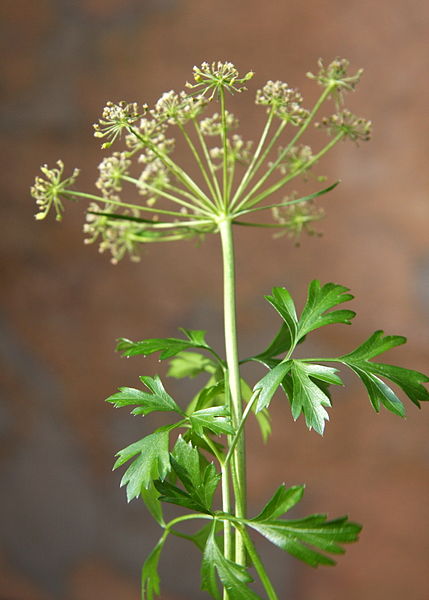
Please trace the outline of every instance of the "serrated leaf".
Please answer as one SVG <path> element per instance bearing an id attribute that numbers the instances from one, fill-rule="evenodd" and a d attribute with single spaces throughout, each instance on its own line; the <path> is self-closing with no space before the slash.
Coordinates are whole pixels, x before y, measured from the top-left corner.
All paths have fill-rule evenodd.
<path id="1" fill-rule="evenodd" d="M 149 488 L 142 487 L 140 491 L 140 496 L 144 502 L 147 508 L 152 516 L 159 525 L 164 526 L 165 523 L 162 510 L 162 506 L 159 500 L 159 493 L 154 486 L 153 482 L 151 482 L 148 487 Z"/>
<path id="2" fill-rule="evenodd" d="M 188 509 L 194 511 L 207 513 L 209 512 L 202 503 L 191 494 L 183 490 L 177 486 L 167 481 L 155 481 L 154 485 L 159 493 L 159 497 L 161 501 Z"/>
<path id="3" fill-rule="evenodd" d="M 131 412 L 135 415 L 146 415 L 155 411 L 183 413 L 171 396 L 165 390 L 159 376 L 154 377 L 146 376 L 139 377 L 143 384 L 149 389 L 151 393 L 145 392 L 134 388 L 124 387 L 119 388 L 119 393 L 116 393 L 107 398 L 106 401 L 112 403 L 116 408 L 133 405 L 138 407 Z"/>
<path id="4" fill-rule="evenodd" d="M 198 410 L 209 408 L 215 405 L 220 405 L 224 404 L 225 396 L 225 385 L 223 379 L 215 382 L 213 378 L 211 378 L 207 384 L 199 393 L 195 402 L 191 403 L 187 410 L 188 415 Z"/>
<path id="5" fill-rule="evenodd" d="M 216 367 L 213 361 L 201 354 L 194 352 L 181 351 L 174 356 L 171 360 L 167 375 L 174 378 L 178 379 L 187 378 L 185 377 L 193 378 L 203 372 L 213 373 Z"/>
<path id="6" fill-rule="evenodd" d="M 382 330 L 378 330 L 352 352 L 342 356 L 341 359 L 345 359 L 345 362 L 359 362 L 363 360 L 368 360 L 383 353 L 392 348 L 406 343 L 406 338 L 402 336 L 384 336 L 384 332 Z"/>
<path id="7" fill-rule="evenodd" d="M 216 473 L 213 463 L 209 463 L 192 445 L 186 442 L 179 436 L 174 448 L 171 458 L 173 468 L 189 493 L 190 493 L 200 500 L 203 506 L 210 511 L 214 492 L 220 479 L 220 475 Z"/>
<path id="8" fill-rule="evenodd" d="M 272 296 L 264 296 L 268 301 L 278 312 L 285 322 L 287 328 L 288 336 L 291 341 L 291 347 L 295 346 L 297 341 L 298 321 L 295 305 L 290 293 L 284 288 L 280 287 L 275 287 L 272 291 Z M 266 356 L 266 352 L 262 354 Z"/>
<path id="9" fill-rule="evenodd" d="M 188 339 L 170 338 L 155 338 L 134 342 L 125 338 L 119 338 L 116 350 L 124 356 L 129 357 L 139 355 L 149 355 L 156 352 L 160 352 L 160 359 L 162 360 L 173 357 L 182 351 L 192 348 L 202 348 L 211 351 L 212 350 L 205 340 L 205 332 L 200 330 L 194 330 L 180 329 Z"/>
<path id="10" fill-rule="evenodd" d="M 338 360 L 353 370 L 359 377 L 366 387 L 370 400 L 375 410 L 379 412 L 381 405 L 399 416 L 405 416 L 404 406 L 393 390 L 382 380 L 378 376 L 389 379 L 401 388 L 408 397 L 416 406 L 420 407 L 420 401 L 429 401 L 429 391 L 421 384 L 429 382 L 429 377 L 417 371 L 386 364 L 373 362 L 370 359 L 394 347 L 404 344 L 407 339 L 401 336 L 384 336 L 384 331 L 378 330 L 362 344 L 352 352 L 342 356 Z"/>
<path id="11" fill-rule="evenodd" d="M 260 514 L 252 520 L 260 522 L 276 519 L 287 512 L 301 500 L 304 492 L 304 487 L 303 485 L 286 488 L 284 484 L 281 484 L 272 497 L 264 507 Z"/>
<path id="12" fill-rule="evenodd" d="M 383 404 L 387 409 L 401 417 L 405 417 L 405 409 L 402 403 L 390 387 L 375 375 L 355 365 L 350 365 L 352 369 L 361 380 L 367 390 L 371 403 L 376 412 L 380 411 L 381 404 Z"/>
<path id="13" fill-rule="evenodd" d="M 329 311 L 335 306 L 353 298 L 346 287 L 328 282 L 322 286 L 318 280 L 314 280 L 309 284 L 307 300 L 299 320 L 294 303 L 290 294 L 285 288 L 277 287 L 273 289 L 272 296 L 266 296 L 266 298 L 278 312 L 285 322 L 287 330 L 281 329 L 271 345 L 257 357 L 274 356 L 294 348 L 304 337 L 309 332 L 328 324 L 337 323 L 350 324 L 351 320 L 356 314 L 350 310 L 341 310 Z"/>
<path id="14" fill-rule="evenodd" d="M 216 521 L 214 525 L 211 522 L 204 526 L 194 534 L 186 536 L 191 541 L 192 541 L 203 553 L 208 539 L 213 527 L 215 528 L 215 534 L 223 532 L 223 525 L 221 521 Z"/>
<path id="15" fill-rule="evenodd" d="M 291 368 L 292 384 L 291 411 L 295 421 L 303 411 L 303 413 L 308 427 L 323 436 L 325 421 L 330 419 L 325 407 L 331 407 L 330 399 L 323 391 L 311 378 L 314 377 L 318 378 L 321 369 L 326 369 L 330 372 L 332 377 L 335 375 L 335 369 L 318 365 L 314 365 L 293 359 Z"/>
<path id="16" fill-rule="evenodd" d="M 321 552 L 327 552 L 341 555 L 345 550 L 339 545 L 356 541 L 362 526 L 349 521 L 347 517 L 342 517 L 328 522 L 326 515 L 312 515 L 306 518 L 298 520 L 283 520 L 277 519 L 260 521 L 256 519 L 248 520 L 246 524 L 257 531 L 274 544 L 299 559 L 314 567 L 321 565 L 334 565 L 335 561 Z"/>
<path id="17" fill-rule="evenodd" d="M 234 430 L 231 424 L 230 416 L 227 407 L 223 405 L 224 406 L 217 406 L 201 409 L 193 412 L 189 417 L 191 425 L 197 435 L 202 436 L 204 428 L 209 430 L 218 435 L 227 434 L 234 434 Z"/>
<path id="18" fill-rule="evenodd" d="M 158 565 L 161 553 L 165 542 L 165 538 L 162 538 L 153 549 L 145 561 L 142 568 L 141 583 L 142 600 L 154 600 L 155 596 L 159 596 L 160 592 L 160 578 L 158 572 Z"/>
<path id="19" fill-rule="evenodd" d="M 255 412 L 258 412 L 269 406 L 272 398 L 288 372 L 291 369 L 292 361 L 288 361 L 284 362 L 281 362 L 273 368 L 258 382 L 254 385 L 254 392 L 259 391 L 259 395 L 256 404 Z"/>
<path id="20" fill-rule="evenodd" d="M 211 446 L 215 446 L 219 455 L 223 452 L 225 448 L 223 444 L 212 438 L 211 441 L 210 446 L 207 442 L 203 437 L 197 435 L 193 429 L 192 431 L 192 427 L 183 433 L 183 438 L 187 443 L 191 442 L 193 446 L 198 448 L 204 450 L 216 458 L 216 455 L 213 450 Z"/>
<path id="21" fill-rule="evenodd" d="M 261 600 L 259 596 L 252 590 L 248 586 L 253 580 L 246 568 L 233 562 L 225 557 L 217 544 L 214 534 L 214 529 L 213 527 L 207 540 L 204 552 L 201 571 L 202 583 L 202 589 L 208 591 L 215 600 L 220 600 L 221 597 L 216 578 L 216 574 L 226 589 L 234 600 Z"/>
<path id="22" fill-rule="evenodd" d="M 290 329 L 286 323 L 283 323 L 280 329 L 273 340 L 270 344 L 265 350 L 252 358 L 274 357 L 278 356 L 290 350 L 292 346 L 292 342 L 291 333 Z"/>
<path id="23" fill-rule="evenodd" d="M 338 323 L 351 324 L 351 319 L 355 317 L 355 312 L 348 310 L 339 310 L 328 312 L 332 307 L 353 299 L 352 295 L 347 293 L 349 289 L 343 286 L 331 283 L 326 283 L 322 287 L 319 280 L 314 280 L 309 284 L 307 300 L 299 320 L 298 331 L 297 337 L 300 338 L 313 330 L 329 324 Z"/>
<path id="24" fill-rule="evenodd" d="M 202 512 L 206 512 L 210 513 L 214 493 L 219 482 L 220 476 L 217 472 L 213 464 L 208 462 L 192 445 L 179 436 L 170 458 L 172 468 L 175 473 L 184 486 L 186 491 L 184 491 L 168 482 L 155 482 L 155 486 L 162 495 L 160 499 L 165 502 L 177 504 Z"/>
<path id="25" fill-rule="evenodd" d="M 128 502 L 135 498 L 139 497 L 142 487 L 148 488 L 153 480 L 160 479 L 164 479 L 170 470 L 170 465 L 168 449 L 169 437 L 169 431 L 176 426 L 161 427 L 153 433 L 123 449 L 117 453 L 118 458 L 114 465 L 113 469 L 116 469 L 132 458 L 136 457 L 124 474 L 120 483 L 121 487 L 126 485 Z"/>

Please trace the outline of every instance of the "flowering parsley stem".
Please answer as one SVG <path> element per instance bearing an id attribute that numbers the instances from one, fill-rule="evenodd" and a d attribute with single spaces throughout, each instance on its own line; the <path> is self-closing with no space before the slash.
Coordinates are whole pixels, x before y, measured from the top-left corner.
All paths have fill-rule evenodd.
<path id="1" fill-rule="evenodd" d="M 340 132 L 316 155 L 301 168 L 287 175 L 252 199 L 249 200 L 243 207 L 247 209 L 252 207 L 259 203 L 268 196 L 272 194 L 282 187 L 292 179 L 296 177 L 304 171 L 308 169 L 341 140 L 344 136 L 346 132 Z"/>
<path id="2" fill-rule="evenodd" d="M 265 182 L 278 166 L 291 149 L 301 137 L 306 130 L 323 103 L 332 91 L 332 87 L 326 87 L 322 93 L 305 121 L 296 134 L 289 143 L 279 154 L 277 158 L 269 167 L 261 178 L 253 187 L 243 200 L 239 203 L 238 207 L 247 206 L 248 201 L 252 196 Z"/>
<path id="3" fill-rule="evenodd" d="M 206 143 L 204 137 L 201 132 L 201 129 L 198 122 L 193 118 L 193 123 L 205 158 L 210 172 L 212 177 L 213 183 L 216 191 L 215 198 L 216 198 L 218 207 L 221 208 L 222 206 L 222 195 L 219 184 L 215 169 Z"/>
<path id="4" fill-rule="evenodd" d="M 253 171 L 251 178 L 255 175 L 268 156 L 272 148 L 284 130 L 287 124 L 287 121 L 283 121 L 279 126 L 277 130 L 267 146 L 263 154 L 260 158 Z M 239 205 L 241 207 L 244 203 L 244 199 Z M 251 179 L 249 179 L 250 184 Z"/>
<path id="5" fill-rule="evenodd" d="M 243 210 L 236 213 L 234 211 L 234 219 L 233 224 L 248 225 L 248 223 L 242 223 L 235 220 L 235 218 L 247 214 L 274 208 L 279 208 L 309 201 L 333 190 L 339 183 L 338 181 L 324 189 L 306 196 L 295 199 L 273 204 L 256 207 L 252 208 L 248 210 Z"/>
<path id="6" fill-rule="evenodd" d="M 133 210 L 143 211 L 153 213 L 163 214 L 175 216 L 180 217 L 184 217 L 183 213 L 179 212 L 162 209 L 157 209 L 149 207 L 116 201 L 112 199 L 82 192 L 78 192 L 73 190 L 64 190 L 61 194 L 73 197 L 80 197 L 116 206 L 123 208 L 129 208 Z"/>
<path id="7" fill-rule="evenodd" d="M 191 151 L 202 174 L 212 196 L 215 202 L 216 196 L 215 191 L 213 187 L 212 183 L 205 168 L 200 156 L 195 147 L 192 140 L 185 129 L 182 124 L 178 123 L 178 125 Z"/>
<path id="8" fill-rule="evenodd" d="M 224 320 L 226 357 L 228 372 L 228 382 L 231 398 L 231 417 L 233 428 L 237 429 L 241 420 L 242 410 L 241 392 L 237 344 L 235 270 L 234 250 L 231 218 L 225 217 L 219 224 L 221 238 L 223 261 L 224 287 Z M 245 456 L 245 444 L 244 433 L 241 432 L 237 440 L 234 452 L 233 480 L 235 499 L 235 515 L 240 518 L 244 518 L 246 513 L 246 479 Z M 238 564 L 245 565 L 246 558 L 244 545 L 240 533 L 236 531 L 236 550 L 235 559 Z"/>
<path id="9" fill-rule="evenodd" d="M 159 195 L 173 202 L 195 211 L 196 207 L 190 203 L 183 200 L 149 184 L 145 183 L 143 184 L 137 179 L 129 176 L 123 175 L 121 179 L 128 182 L 133 183 L 139 188 L 146 188 L 147 190 Z M 204 209 L 198 207 L 198 211 L 208 216 L 212 213 Z"/>
<path id="10" fill-rule="evenodd" d="M 129 131 L 146 146 L 148 146 L 154 153 L 173 174 L 191 191 L 197 195 L 195 199 L 202 206 L 210 207 L 211 204 L 210 200 L 188 174 L 178 165 L 165 154 L 158 151 L 157 147 L 152 143 L 148 143 L 133 127 L 129 127 Z"/>
<path id="11" fill-rule="evenodd" d="M 236 162 L 235 158 L 233 158 L 230 165 L 228 175 L 227 195 L 227 199 L 231 197 L 231 192 L 234 179 L 235 167 Z M 231 206 L 231 204 L 228 205 Z"/>
<path id="12" fill-rule="evenodd" d="M 227 128 L 226 118 L 225 99 L 225 93 L 223 87 L 221 87 L 219 92 L 221 108 L 221 120 L 222 124 L 221 129 L 221 134 L 223 149 L 223 162 L 222 166 L 223 172 L 223 199 L 224 207 L 226 210 L 229 201 L 227 189 L 228 185 L 228 161 L 229 155 L 228 151 Z"/>
<path id="13" fill-rule="evenodd" d="M 274 115 L 274 111 L 275 110 L 271 109 L 266 122 L 258 144 L 257 148 L 247 169 L 243 176 L 237 189 L 231 201 L 231 206 L 233 206 L 247 186 L 252 177 L 254 173 L 253 170 L 258 160 L 259 156 L 268 134 Z"/>

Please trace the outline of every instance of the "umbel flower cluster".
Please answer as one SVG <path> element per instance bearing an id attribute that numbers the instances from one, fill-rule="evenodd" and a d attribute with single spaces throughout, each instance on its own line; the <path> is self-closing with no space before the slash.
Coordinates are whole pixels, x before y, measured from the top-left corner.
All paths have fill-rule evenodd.
<path id="1" fill-rule="evenodd" d="M 321 218 L 322 210 L 314 208 L 314 199 L 334 188 L 335 184 L 302 197 L 292 188 L 283 198 L 279 192 L 296 177 L 316 182 L 324 179 L 313 175 L 311 170 L 330 149 L 342 140 L 364 141 L 370 138 L 371 123 L 354 115 L 343 106 L 345 92 L 354 91 L 362 71 L 350 75 L 348 61 L 337 58 L 326 66 L 320 59 L 318 72 L 306 74 L 323 88 L 320 96 L 311 108 L 305 107 L 301 93 L 284 82 L 270 80 L 256 92 L 256 104 L 266 110 L 266 119 L 257 144 L 239 134 L 239 120 L 226 108 L 227 94 L 244 92 L 253 72 L 241 75 L 233 64 L 228 62 L 205 62 L 193 69 L 193 81 L 186 83 L 185 90 L 164 92 L 152 108 L 133 102 L 108 102 L 98 123 L 94 125 L 94 136 L 103 140 L 102 149 L 116 149 L 100 163 L 96 194 L 77 191 L 74 186 L 78 170 L 66 178 L 61 160 L 51 169 L 44 165 L 30 192 L 38 204 L 37 219 L 44 219 L 52 208 L 58 221 L 62 218 L 64 200 L 89 200 L 84 230 L 87 243 L 99 242 L 101 252 L 110 251 L 114 264 L 126 255 L 138 261 L 141 245 L 150 242 L 197 238 L 217 231 L 221 220 L 230 219 L 233 224 L 277 228 L 297 240 L 302 232 L 313 233 L 312 222 Z M 174 132 L 183 138 L 195 163 L 192 173 L 186 171 L 176 157 Z M 329 140 L 315 150 L 301 141 L 310 124 L 326 130 Z M 252 222 L 242 218 L 264 210 L 271 211 L 274 222 Z M 334 111 L 315 120 L 328 100 L 333 100 Z"/>

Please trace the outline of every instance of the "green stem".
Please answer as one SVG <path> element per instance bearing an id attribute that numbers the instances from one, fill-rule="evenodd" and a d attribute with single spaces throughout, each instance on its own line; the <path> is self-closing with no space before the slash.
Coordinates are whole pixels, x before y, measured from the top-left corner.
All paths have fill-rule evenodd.
<path id="1" fill-rule="evenodd" d="M 252 196 L 265 182 L 277 167 L 290 150 L 302 136 L 307 129 L 316 114 L 323 103 L 332 91 L 332 87 L 327 87 L 322 93 L 305 121 L 296 134 L 285 148 L 282 150 L 277 158 L 261 178 L 239 204 L 237 208 L 241 208 L 243 206 L 248 206 L 248 202 Z"/>
<path id="2" fill-rule="evenodd" d="M 221 117 L 222 125 L 221 130 L 221 134 L 223 149 L 223 196 L 224 208 L 228 207 L 228 193 L 227 189 L 228 183 L 228 154 L 227 131 L 226 115 L 225 102 L 225 93 L 223 87 L 221 87 L 220 90 Z"/>
<path id="3" fill-rule="evenodd" d="M 238 526 L 245 544 L 246 549 L 267 594 L 269 600 L 279 600 L 277 594 L 272 585 L 269 577 L 261 560 L 251 539 L 244 526 Z"/>
<path id="4" fill-rule="evenodd" d="M 249 401 L 246 406 L 245 410 L 244 410 L 237 429 L 236 430 L 231 442 L 230 441 L 228 452 L 224 461 L 224 465 L 227 465 L 231 459 L 236 446 L 238 442 L 244 427 L 245 423 L 250 412 L 259 394 L 259 390 L 254 393 Z"/>
<path id="5" fill-rule="evenodd" d="M 246 210 L 242 210 L 234 214 L 234 224 L 239 224 L 235 219 L 240 216 L 247 214 L 270 209 L 275 208 L 279 208 L 296 204 L 307 202 L 312 200 L 333 190 L 333 189 L 341 182 L 337 181 L 326 188 L 313 193 L 309 195 L 298 198 L 295 199 L 273 204 L 261 206 L 254 208 Z"/>
<path id="6" fill-rule="evenodd" d="M 143 145 L 148 147 L 162 162 L 183 184 L 186 187 L 195 194 L 195 201 L 199 203 L 199 205 L 210 209 L 212 205 L 211 201 L 204 193 L 190 176 L 177 164 L 165 154 L 161 153 L 153 143 L 145 139 L 133 127 L 129 127 L 129 130 Z"/>
<path id="7" fill-rule="evenodd" d="M 135 178 L 128 176 L 124 175 L 120 177 L 123 180 L 135 184 L 139 188 L 145 188 L 149 191 L 155 194 L 163 197 L 169 200 L 193 211 L 197 211 L 206 215 L 209 216 L 213 213 L 203 208 L 196 206 L 166 192 L 162 189 L 149 185 L 151 184 L 143 183 Z"/>
<path id="8" fill-rule="evenodd" d="M 265 125 L 258 144 L 257 148 L 247 169 L 237 189 L 231 202 L 232 207 L 237 201 L 258 169 L 261 163 L 258 160 L 270 128 L 274 115 L 274 110 L 272 109 L 269 114 Z M 275 140 L 274 137 L 269 146 L 268 152 Z M 263 161 L 267 153 L 266 149 L 262 158 Z"/>
<path id="9" fill-rule="evenodd" d="M 228 372 L 228 382 L 231 399 L 231 413 L 232 423 L 235 430 L 239 427 L 242 415 L 242 407 L 237 343 L 236 315 L 235 265 L 231 218 L 225 217 L 219 224 L 221 238 L 223 259 L 224 287 L 224 317 L 226 357 Z M 245 458 L 245 446 L 244 433 L 240 432 L 234 452 L 233 475 L 233 482 L 235 498 L 235 515 L 239 518 L 245 518 L 246 508 L 246 481 Z M 245 565 L 246 557 L 243 541 L 239 532 L 236 531 L 236 550 L 235 559 L 238 564 Z"/>
<path id="10" fill-rule="evenodd" d="M 84 198 L 104 203 L 105 204 L 117 206 L 123 208 L 127 208 L 140 211 L 169 215 L 183 218 L 186 216 L 180 212 L 161 209 L 148 207 L 134 204 L 126 203 L 120 201 L 116 201 L 110 198 L 95 195 L 82 192 L 78 192 L 73 190 L 64 190 L 61 194 L 73 197 Z"/>
<path id="11" fill-rule="evenodd" d="M 194 119 L 193 121 L 196 132 L 206 161 L 211 175 L 216 192 L 215 196 L 217 201 L 218 207 L 221 208 L 222 206 L 222 195 L 219 184 L 215 168 L 211 159 L 209 151 L 205 140 L 198 122 Z"/>
<path id="12" fill-rule="evenodd" d="M 249 200 L 244 206 L 245 209 L 251 208 L 282 187 L 292 179 L 296 177 L 303 172 L 307 170 L 323 156 L 344 137 L 345 133 L 344 132 L 340 132 L 317 154 L 309 161 L 299 169 L 287 175 L 252 199 Z"/>
<path id="13" fill-rule="evenodd" d="M 195 146 L 187 132 L 181 123 L 177 123 L 190 149 L 201 172 L 213 198 L 216 202 L 216 194 L 212 183 L 210 179 L 202 161 L 199 154 L 196 149 Z"/>

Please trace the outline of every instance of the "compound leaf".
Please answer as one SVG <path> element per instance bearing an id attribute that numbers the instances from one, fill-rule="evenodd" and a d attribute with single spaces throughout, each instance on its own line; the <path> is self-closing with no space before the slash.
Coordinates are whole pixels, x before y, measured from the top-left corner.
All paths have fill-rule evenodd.
<path id="1" fill-rule="evenodd" d="M 119 393 L 116 393 L 107 398 L 106 401 L 112 403 L 116 408 L 131 405 L 138 406 L 131 413 L 135 415 L 146 415 L 155 411 L 183 413 L 171 396 L 167 393 L 158 375 L 154 377 L 146 376 L 141 376 L 140 379 L 145 386 L 150 390 L 150 393 L 133 388 L 125 387 L 119 388 Z"/>
<path id="2" fill-rule="evenodd" d="M 169 368 L 167 374 L 169 376 L 178 379 L 187 378 L 185 377 L 193 378 L 203 372 L 213 373 L 215 370 L 215 364 L 212 360 L 201 354 L 194 352 L 180 351 L 171 359 Z"/>
<path id="3" fill-rule="evenodd" d="M 286 344 L 286 339 L 288 336 L 291 342 L 290 347 L 294 347 L 297 341 L 298 321 L 296 310 L 294 302 L 289 292 L 285 288 L 279 287 L 275 287 L 272 291 L 272 296 L 264 296 L 268 301 L 277 311 L 283 319 L 287 328 L 287 332 L 279 330 L 280 331 L 273 343 L 276 347 L 283 340 Z M 267 356 L 267 350 L 262 354 Z"/>
<path id="4" fill-rule="evenodd" d="M 315 514 L 299 520 L 264 519 L 262 521 L 258 518 L 246 521 L 247 525 L 254 529 L 274 544 L 290 554 L 314 567 L 321 565 L 334 565 L 335 561 L 321 552 L 336 554 L 341 554 L 345 552 L 340 544 L 357 541 L 361 526 L 348 520 L 346 516 L 327 522 L 327 516 Z"/>
<path id="5" fill-rule="evenodd" d="M 279 486 L 279 487 L 258 516 L 253 520 L 260 522 L 276 519 L 287 512 L 301 500 L 304 492 L 304 487 L 303 485 L 286 488 L 284 484 Z"/>
<path id="6" fill-rule="evenodd" d="M 265 350 L 253 358 L 257 359 L 261 359 L 267 357 L 275 357 L 288 351 L 289 351 L 292 346 L 292 342 L 291 333 L 289 326 L 285 323 L 283 323 L 280 329 L 271 343 Z"/>
<path id="7" fill-rule="evenodd" d="M 261 600 L 259 596 L 247 586 L 253 580 L 246 568 L 235 563 L 224 556 L 217 543 L 215 537 L 215 529 L 212 525 L 212 529 L 208 537 L 203 555 L 201 572 L 202 582 L 202 589 L 208 591 L 215 600 L 220 600 L 221 597 L 217 582 L 216 574 L 226 589 L 234 600 Z"/>
<path id="8" fill-rule="evenodd" d="M 336 369 L 313 364 L 293 359 L 291 368 L 292 384 L 292 388 L 290 396 L 292 415 L 295 421 L 303 411 L 308 428 L 313 429 L 322 436 L 323 434 L 325 421 L 329 420 L 329 416 L 325 408 L 331 406 L 329 398 L 325 392 L 313 381 L 313 378 L 326 382 L 338 384 L 342 383 L 336 373 Z"/>
<path id="9" fill-rule="evenodd" d="M 417 371 L 382 363 L 372 362 L 370 359 L 394 347 L 404 344 L 407 339 L 401 336 L 384 336 L 383 331 L 379 330 L 370 336 L 367 340 L 351 353 L 342 356 L 337 360 L 352 369 L 361 380 L 365 386 L 374 409 L 378 412 L 382 405 L 395 414 L 405 416 L 405 410 L 402 403 L 395 393 L 379 376 L 389 379 L 401 388 L 408 397 L 416 406 L 420 407 L 420 401 L 429 401 L 429 391 L 421 384 L 429 382 L 429 377 Z"/>
<path id="10" fill-rule="evenodd" d="M 155 482 L 155 486 L 161 494 L 160 499 L 163 501 L 184 506 L 193 510 L 210 513 L 214 493 L 217 487 L 220 477 L 212 463 L 208 463 L 191 443 L 187 443 L 180 435 L 170 457 L 172 469 L 182 483 L 186 491 L 184 491 L 168 482 Z"/>
<path id="11" fill-rule="evenodd" d="M 169 439 L 169 431 L 175 427 L 175 425 L 159 428 L 153 433 L 123 449 L 117 453 L 118 458 L 115 463 L 113 469 L 116 469 L 132 458 L 136 457 L 124 474 L 120 483 L 121 487 L 126 485 L 127 489 L 127 498 L 128 502 L 135 498 L 139 497 L 142 487 L 148 488 L 153 480 L 164 479 L 170 470 L 170 465 L 168 449 Z"/>
<path id="12" fill-rule="evenodd" d="M 158 572 L 158 565 L 161 553 L 165 542 L 165 538 L 161 538 L 144 562 L 142 569 L 141 582 L 141 586 L 142 600 L 154 600 L 155 596 L 159 596 L 160 592 L 160 578 Z"/>
<path id="13" fill-rule="evenodd" d="M 140 495 L 150 513 L 157 523 L 163 527 L 165 523 L 163 516 L 162 508 L 161 504 L 159 500 L 159 494 L 155 487 L 152 480 L 147 488 L 141 486 Z"/>
<path id="14" fill-rule="evenodd" d="M 197 435 L 202 436 L 204 428 L 209 430 L 218 435 L 227 434 L 233 434 L 234 430 L 231 424 L 229 411 L 225 405 L 205 408 L 195 411 L 189 416 L 189 420 L 193 429 Z"/>
<path id="15" fill-rule="evenodd" d="M 259 392 L 255 410 L 258 412 L 269 406 L 272 398 L 288 372 L 290 371 L 292 365 L 292 361 L 288 361 L 284 362 L 280 362 L 268 371 L 268 372 L 260 381 L 255 384 L 254 388 L 254 392 L 260 391 Z"/>
<path id="16" fill-rule="evenodd" d="M 141 355 L 149 355 L 159 351 L 161 360 L 170 358 L 176 355 L 180 352 L 192 348 L 201 348 L 212 352 L 211 347 L 205 342 L 205 332 L 200 330 L 193 330 L 181 329 L 187 339 L 173 338 L 155 338 L 134 342 L 125 338 L 119 338 L 116 350 L 126 357 Z"/>

